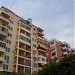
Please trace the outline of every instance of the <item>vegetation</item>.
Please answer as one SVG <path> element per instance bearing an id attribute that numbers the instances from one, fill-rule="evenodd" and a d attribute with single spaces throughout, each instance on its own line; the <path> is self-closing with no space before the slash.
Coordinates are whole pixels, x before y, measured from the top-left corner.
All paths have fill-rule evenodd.
<path id="1" fill-rule="evenodd" d="M 70 55 L 69 57 L 65 57 L 59 62 L 61 63 L 56 63 L 55 59 L 50 61 L 52 62 L 48 65 L 46 65 L 42 68 L 43 69 L 39 71 L 38 74 L 36 74 L 37 75 L 75 75 L 75 54 L 72 54 L 74 55 Z M 22 73 L 18 74 L 14 73 L 16 74 L 8 73 L 0 72 L 0 75 L 31 75 L 29 74 Z M 34 75 L 36 75 L 35 74 L 33 74 L 32 75 Z"/>
<path id="2" fill-rule="evenodd" d="M 45 65 L 41 71 L 39 71 L 39 75 L 75 75 L 75 54 L 73 55 L 71 55 L 67 57 L 65 57 L 59 62 L 61 63 L 57 63 L 54 61 L 50 61 L 52 62 L 48 65 Z"/>

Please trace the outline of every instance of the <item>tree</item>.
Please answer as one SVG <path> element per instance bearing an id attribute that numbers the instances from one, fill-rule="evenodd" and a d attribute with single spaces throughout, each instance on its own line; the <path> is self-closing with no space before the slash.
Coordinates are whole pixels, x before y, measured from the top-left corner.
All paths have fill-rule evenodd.
<path id="1" fill-rule="evenodd" d="M 75 54 L 71 55 L 67 57 L 65 57 L 58 63 L 54 60 L 56 59 L 51 60 L 50 64 L 49 65 L 45 65 L 42 69 L 42 70 L 38 72 L 38 75 L 75 75 Z"/>

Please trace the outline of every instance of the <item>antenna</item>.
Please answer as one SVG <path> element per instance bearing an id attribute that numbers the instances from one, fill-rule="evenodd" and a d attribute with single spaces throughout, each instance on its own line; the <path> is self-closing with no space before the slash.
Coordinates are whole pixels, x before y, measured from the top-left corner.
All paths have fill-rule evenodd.
<path id="1" fill-rule="evenodd" d="M 15 0 L 14 0 L 10 8 L 11 9 L 15 2 Z"/>

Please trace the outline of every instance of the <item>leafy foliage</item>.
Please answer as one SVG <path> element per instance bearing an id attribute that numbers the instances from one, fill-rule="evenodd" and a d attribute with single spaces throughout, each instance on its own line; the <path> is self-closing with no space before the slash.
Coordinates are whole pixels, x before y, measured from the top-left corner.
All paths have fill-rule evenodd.
<path id="1" fill-rule="evenodd" d="M 65 57 L 58 63 L 56 63 L 53 59 L 49 65 L 45 65 L 41 71 L 39 71 L 39 74 L 42 75 L 75 75 L 75 54 L 73 55 L 71 55 L 67 57 Z"/>

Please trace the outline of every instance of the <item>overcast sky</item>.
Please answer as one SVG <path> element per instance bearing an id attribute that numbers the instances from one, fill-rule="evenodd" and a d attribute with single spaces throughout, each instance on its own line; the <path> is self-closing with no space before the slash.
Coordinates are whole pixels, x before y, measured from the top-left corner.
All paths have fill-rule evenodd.
<path id="1" fill-rule="evenodd" d="M 75 10 L 74 6 L 75 8 L 74 4 L 74 0 L 15 0 L 14 5 L 13 3 L 12 9 L 11 6 L 14 0 L 0 0 L 0 7 L 3 6 L 7 7 L 9 9 L 11 8 L 11 10 L 21 17 L 25 19 L 32 18 L 32 20 L 33 24 L 37 26 L 42 28 L 43 29 L 44 29 L 45 36 L 48 40 L 49 39 L 55 38 L 59 40 L 69 42 L 67 43 L 71 44 L 71 47 L 74 47 L 74 40 L 75 42 L 74 37 L 74 8 Z"/>

